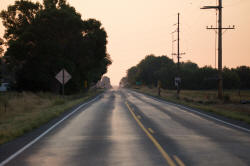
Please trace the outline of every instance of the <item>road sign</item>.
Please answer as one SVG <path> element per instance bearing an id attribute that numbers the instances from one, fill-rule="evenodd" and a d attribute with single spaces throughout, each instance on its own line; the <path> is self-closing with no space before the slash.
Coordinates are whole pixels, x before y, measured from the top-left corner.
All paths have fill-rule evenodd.
<path id="1" fill-rule="evenodd" d="M 136 85 L 142 85 L 142 82 L 138 81 L 136 81 Z"/>
<path id="2" fill-rule="evenodd" d="M 62 69 L 56 76 L 55 78 L 62 84 L 64 85 L 65 84 L 71 79 L 71 75 L 65 70 L 67 69 Z"/>
<path id="3" fill-rule="evenodd" d="M 179 77 L 175 77 L 175 86 L 177 86 L 178 88 L 179 84 L 180 82 L 181 84 L 181 78 Z"/>

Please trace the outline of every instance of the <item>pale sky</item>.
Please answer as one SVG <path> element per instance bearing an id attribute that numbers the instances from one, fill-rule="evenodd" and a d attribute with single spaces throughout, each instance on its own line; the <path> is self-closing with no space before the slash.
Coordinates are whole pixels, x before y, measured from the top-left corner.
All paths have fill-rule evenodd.
<path id="1" fill-rule="evenodd" d="M 176 29 L 177 17 L 177 13 L 180 12 L 180 33 L 181 42 L 180 43 L 181 51 L 186 53 L 180 61 L 190 60 L 196 63 L 200 66 L 210 65 L 215 67 L 215 32 L 210 30 L 206 30 L 206 26 L 215 25 L 216 21 L 216 14 L 215 10 L 201 10 L 200 7 L 207 5 L 215 5 L 217 0 L 67 0 L 71 5 L 75 7 L 78 12 L 82 14 L 82 19 L 94 18 L 101 21 L 108 34 L 108 52 L 111 56 L 113 63 L 108 70 L 107 76 L 111 78 L 112 85 L 118 85 L 121 78 L 126 75 L 126 70 L 135 65 L 147 55 L 152 53 L 158 56 L 166 55 L 172 59 L 172 37 L 171 33 Z M 235 25 L 237 29 L 226 31 L 223 36 L 223 66 L 234 67 L 241 65 L 245 65 L 250 66 L 250 46 L 249 42 L 250 36 L 250 0 L 223 0 L 223 27 Z M 13 4 L 15 0 L 0 0 L 0 10 L 5 9 L 9 4 Z M 2 24 L 0 24 L 0 33 L 2 37 L 4 30 Z M 176 50 L 176 43 L 174 43 L 174 53 Z M 176 62 L 176 57 L 173 58 Z"/>

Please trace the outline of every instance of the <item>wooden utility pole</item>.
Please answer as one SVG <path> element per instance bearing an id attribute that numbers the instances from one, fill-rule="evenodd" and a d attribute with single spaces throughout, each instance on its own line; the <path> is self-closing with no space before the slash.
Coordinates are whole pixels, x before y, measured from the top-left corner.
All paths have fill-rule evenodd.
<path id="1" fill-rule="evenodd" d="M 180 40 L 179 36 L 180 28 L 180 22 L 179 24 L 180 19 L 179 18 L 180 14 L 178 12 L 178 20 L 177 27 L 178 25 L 177 30 L 177 53 L 178 65 L 177 63 L 178 67 L 178 74 L 179 76 L 180 66 L 179 67 L 180 60 L 180 49 L 179 51 L 180 46 L 179 42 Z"/>
<path id="2" fill-rule="evenodd" d="M 177 65 L 178 73 L 178 77 L 180 77 L 180 43 L 179 45 L 180 37 L 179 39 L 180 35 L 179 37 L 180 29 L 180 21 L 179 23 L 180 19 L 179 17 L 180 15 L 178 12 L 178 20 L 177 35 L 177 58 L 178 60 Z M 177 94 L 181 93 L 180 92 L 180 87 L 181 81 L 179 81 L 177 88 Z"/>
<path id="3" fill-rule="evenodd" d="M 223 28 L 222 25 L 222 0 L 219 0 L 219 2 L 218 6 L 205 6 L 202 8 L 200 9 L 214 9 L 218 10 L 219 14 L 218 21 L 218 27 L 216 27 L 214 28 L 213 26 L 209 27 L 207 27 L 207 29 L 212 30 L 218 30 L 218 97 L 219 99 L 223 99 L 223 85 L 222 68 L 222 30 L 235 29 L 234 25 L 233 27 L 231 27 Z"/>
<path id="4" fill-rule="evenodd" d="M 177 28 L 177 54 L 173 53 L 172 55 L 177 55 L 177 78 L 176 76 L 175 81 L 177 84 L 177 93 L 179 96 L 181 85 L 180 70 L 180 57 L 181 59 L 180 55 L 186 54 L 184 53 L 180 53 L 180 33 L 179 35 L 180 31 L 180 13 L 178 13 L 178 17 Z"/>

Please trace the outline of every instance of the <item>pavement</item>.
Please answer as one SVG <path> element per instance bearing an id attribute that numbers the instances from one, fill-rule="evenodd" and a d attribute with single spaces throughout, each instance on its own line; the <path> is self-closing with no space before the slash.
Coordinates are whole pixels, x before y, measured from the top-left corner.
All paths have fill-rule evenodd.
<path id="1" fill-rule="evenodd" d="M 196 113 L 192 110 L 172 104 L 126 89 L 113 89 L 105 92 L 102 96 L 74 109 L 70 114 L 65 115 L 66 118 L 62 118 L 45 130 L 41 131 L 24 145 L 13 151 L 13 153 L 3 158 L 0 158 L 0 166 L 58 166 L 148 166 L 250 166 L 250 131 L 246 128 L 238 127 L 229 123 L 211 118 L 205 115 Z M 0 150 L 8 152 L 16 146 L 1 146 Z"/>

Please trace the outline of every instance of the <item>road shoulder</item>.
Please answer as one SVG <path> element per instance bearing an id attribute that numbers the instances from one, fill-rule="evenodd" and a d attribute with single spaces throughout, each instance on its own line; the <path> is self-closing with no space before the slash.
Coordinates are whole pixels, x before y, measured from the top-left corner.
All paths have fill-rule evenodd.
<path id="1" fill-rule="evenodd" d="M 103 93 L 96 95 L 81 103 L 76 105 L 69 109 L 63 112 L 62 114 L 55 118 L 51 120 L 47 123 L 42 125 L 36 129 L 32 130 L 32 131 L 25 134 L 11 141 L 4 144 L 0 145 L 0 165 L 1 165 L 3 161 L 10 157 L 12 155 L 16 153 L 23 148 L 41 136 L 46 135 L 46 132 L 48 132 L 65 120 L 68 119 L 72 118 L 74 116 L 79 112 L 83 110 L 83 108 L 89 107 L 92 103 L 100 98 L 101 98 L 102 94 Z"/>

